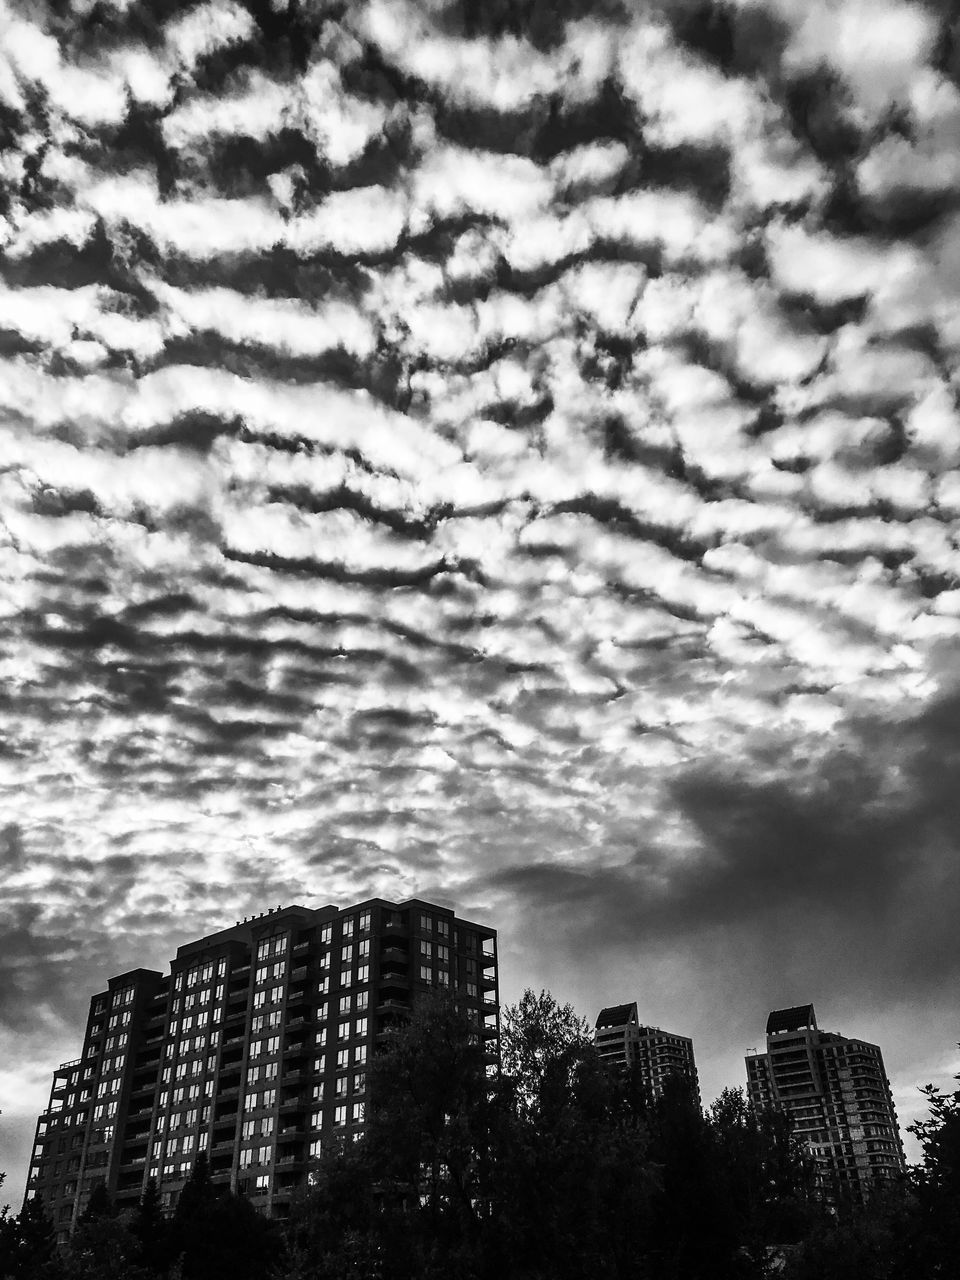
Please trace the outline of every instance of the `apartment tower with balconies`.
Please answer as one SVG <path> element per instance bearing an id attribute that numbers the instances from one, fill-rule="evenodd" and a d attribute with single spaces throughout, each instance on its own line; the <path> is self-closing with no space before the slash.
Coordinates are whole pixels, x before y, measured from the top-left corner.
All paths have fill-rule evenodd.
<path id="1" fill-rule="evenodd" d="M 653 1101 L 661 1096 L 669 1078 L 680 1079 L 687 1083 L 698 1103 L 700 1098 L 697 1069 L 695 1063 L 692 1039 L 640 1023 L 637 1002 L 602 1009 L 597 1018 L 594 1031 L 594 1043 L 603 1064 L 612 1069 L 639 1069 L 641 1082 L 649 1099 Z"/>
<path id="2" fill-rule="evenodd" d="M 469 1017 L 493 1067 L 499 1055 L 499 999 L 496 930 L 458 917 L 452 910 L 415 899 L 397 903 L 371 899 L 346 908 L 292 906 L 268 911 L 180 947 L 167 975 L 139 968 L 114 977 L 91 1000 L 81 1056 L 55 1070 L 49 1105 L 38 1120 L 26 1196 L 41 1195 L 65 1240 L 99 1181 L 120 1206 L 135 1204 L 153 1178 L 167 1207 L 173 1205 L 201 1150 L 207 1152 L 213 1182 L 246 1192 L 263 1211 L 281 1217 L 327 1140 L 361 1130 L 367 1098 L 366 1067 L 378 1044 L 427 989 L 448 989 Z"/>
<path id="3" fill-rule="evenodd" d="M 767 1053 L 754 1052 L 746 1057 L 748 1094 L 754 1109 L 775 1108 L 789 1116 L 794 1133 L 802 1140 L 816 1160 L 821 1193 L 829 1200 L 852 1198 L 863 1201 L 873 1190 L 902 1175 L 906 1163 L 892 1096 L 879 1046 L 818 1029 L 813 1004 L 773 1011 L 769 1016 L 766 1029 Z"/>

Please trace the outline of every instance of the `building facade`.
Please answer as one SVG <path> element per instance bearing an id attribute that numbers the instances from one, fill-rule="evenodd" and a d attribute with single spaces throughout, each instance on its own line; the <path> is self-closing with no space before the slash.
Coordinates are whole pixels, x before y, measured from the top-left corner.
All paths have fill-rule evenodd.
<path id="1" fill-rule="evenodd" d="M 277 908 L 180 947 L 167 975 L 139 968 L 110 979 L 106 989 L 92 996 L 81 1056 L 56 1068 L 48 1107 L 39 1117 L 26 1194 L 42 1196 L 64 1240 L 99 1181 L 120 1206 L 137 1203 L 151 1177 L 171 1207 L 201 1150 L 207 1152 L 214 1182 L 246 1193 L 261 1210 L 281 1217 L 329 1137 L 360 1132 L 367 1098 L 366 1067 L 372 1053 L 420 994 L 431 988 L 449 989 L 470 1019 L 492 1065 L 499 1054 L 499 998 L 496 931 L 416 898 L 399 904 L 373 899 L 345 908 Z"/>
<path id="2" fill-rule="evenodd" d="M 816 1159 L 821 1190 L 830 1199 L 850 1196 L 863 1200 L 873 1189 L 901 1175 L 906 1164 L 893 1100 L 879 1046 L 818 1029 L 813 1004 L 772 1011 L 766 1024 L 767 1051 L 746 1056 L 748 1095 L 755 1109 L 776 1108 L 789 1115 L 794 1133 L 802 1140 Z"/>
<path id="3" fill-rule="evenodd" d="M 635 1067 L 639 1069 L 642 1083 L 650 1099 L 654 1100 L 661 1097 L 668 1078 L 680 1078 L 688 1083 L 699 1105 L 700 1094 L 692 1042 L 690 1038 L 663 1031 L 659 1028 L 640 1024 L 637 1003 L 601 1009 L 595 1024 L 594 1041 L 602 1062 L 611 1069 Z"/>

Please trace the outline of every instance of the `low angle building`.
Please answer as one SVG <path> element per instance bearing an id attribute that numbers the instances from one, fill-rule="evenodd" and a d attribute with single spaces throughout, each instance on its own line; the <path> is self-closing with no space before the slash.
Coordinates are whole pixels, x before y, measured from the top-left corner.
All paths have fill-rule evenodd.
<path id="1" fill-rule="evenodd" d="M 813 1004 L 772 1011 L 766 1024 L 766 1052 L 746 1055 L 748 1095 L 755 1109 L 777 1108 L 789 1115 L 794 1131 L 816 1158 L 821 1189 L 830 1198 L 852 1195 L 862 1200 L 875 1188 L 897 1177 L 905 1169 L 905 1158 L 890 1087 L 879 1046 L 818 1029 Z"/>
<path id="2" fill-rule="evenodd" d="M 637 1002 L 603 1008 L 597 1017 L 594 1033 L 594 1042 L 603 1064 L 611 1068 L 628 1068 L 635 1064 L 640 1068 L 641 1078 L 651 1100 L 661 1096 L 667 1079 L 673 1077 L 688 1081 L 698 1101 L 700 1096 L 692 1039 L 639 1023 Z"/>
<path id="3" fill-rule="evenodd" d="M 454 911 L 415 899 L 399 903 L 373 899 L 347 907 L 280 907 L 179 947 L 168 974 L 140 968 L 115 976 L 92 999 L 80 1057 L 56 1068 L 49 1104 L 38 1121 L 26 1195 L 41 1195 L 64 1240 L 99 1181 L 120 1206 L 136 1204 L 150 1179 L 155 1179 L 166 1207 L 173 1205 L 201 1150 L 207 1152 L 214 1182 L 247 1193 L 258 1208 L 281 1217 L 330 1135 L 356 1133 L 362 1128 L 367 1097 L 366 1066 L 379 1040 L 426 989 L 449 989 L 472 1021 L 493 1065 L 499 1052 L 499 998 L 496 930 L 455 916 Z"/>

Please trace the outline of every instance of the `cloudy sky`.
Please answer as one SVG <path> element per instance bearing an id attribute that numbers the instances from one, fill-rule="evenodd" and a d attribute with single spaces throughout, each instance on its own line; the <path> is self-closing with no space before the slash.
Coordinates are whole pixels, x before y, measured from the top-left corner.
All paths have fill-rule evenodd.
<path id="1" fill-rule="evenodd" d="M 705 1100 L 743 1079 L 742 1053 L 761 1043 L 768 1009 L 813 999 L 823 1025 L 881 1043 L 905 1124 L 917 1114 L 917 1085 L 958 1071 L 960 748 L 960 28 L 949 0 L 649 0 L 302 0 L 281 13 L 266 0 L 5 3 L 0 9 L 0 845 L 2 894 L 0 1159 L 15 1206 L 52 1066 L 77 1052 L 89 993 L 127 966 L 164 967 L 177 944 L 268 905 L 425 895 L 499 926 L 504 999 L 544 985 L 592 1018 L 601 1004 L 637 998 L 644 1018 L 695 1037 Z"/>

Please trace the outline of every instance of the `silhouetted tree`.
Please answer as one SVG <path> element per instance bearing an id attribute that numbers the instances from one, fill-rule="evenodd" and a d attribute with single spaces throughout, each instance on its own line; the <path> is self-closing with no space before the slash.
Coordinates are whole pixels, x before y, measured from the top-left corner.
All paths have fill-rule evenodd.
<path id="1" fill-rule="evenodd" d="M 59 1280 L 62 1273 L 56 1247 L 56 1230 L 40 1196 L 32 1196 L 25 1204 L 15 1221 L 15 1227 L 12 1233 L 12 1264 L 9 1274 L 16 1280 Z"/>
<path id="2" fill-rule="evenodd" d="M 151 1274 L 164 1274 L 170 1263 L 169 1232 L 163 1213 L 159 1190 L 155 1180 L 150 1178 L 129 1227 L 135 1243 L 135 1262 Z"/>
<path id="3" fill-rule="evenodd" d="M 914 1178 L 918 1217 L 918 1249 L 927 1267 L 930 1278 L 960 1275 L 960 1089 L 946 1093 L 929 1084 L 923 1090 L 929 1106 L 929 1118 L 915 1123 L 909 1128 L 921 1145 L 921 1161 Z"/>

